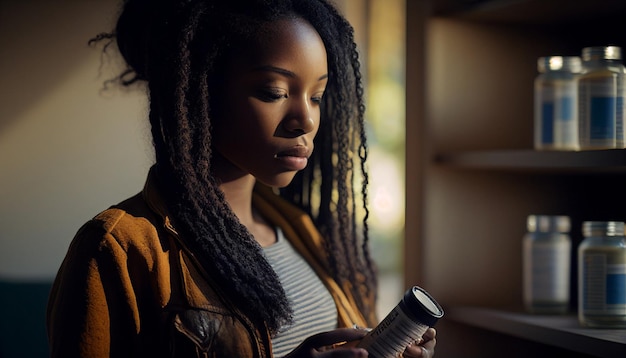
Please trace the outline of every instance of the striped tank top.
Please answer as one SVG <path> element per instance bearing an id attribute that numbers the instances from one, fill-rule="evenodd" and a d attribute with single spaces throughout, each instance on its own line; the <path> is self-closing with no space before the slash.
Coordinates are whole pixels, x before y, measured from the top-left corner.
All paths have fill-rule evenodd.
<path id="1" fill-rule="evenodd" d="M 275 357 L 283 357 L 294 349 L 306 338 L 317 333 L 328 331 L 337 328 L 337 310 L 331 295 L 312 268 L 292 246 L 279 228 L 276 228 L 277 242 L 270 246 L 263 248 L 266 258 L 277 274 L 293 310 L 293 319 L 292 324 L 281 328 L 272 340 L 273 351 Z"/>

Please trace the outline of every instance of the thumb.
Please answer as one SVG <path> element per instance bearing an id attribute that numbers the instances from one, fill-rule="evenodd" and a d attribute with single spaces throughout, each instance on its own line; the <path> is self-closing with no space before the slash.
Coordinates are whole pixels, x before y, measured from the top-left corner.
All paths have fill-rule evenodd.
<path id="1" fill-rule="evenodd" d="M 312 336 L 306 339 L 304 343 L 311 347 L 317 348 L 318 347 L 327 346 L 338 343 L 343 342 L 348 342 L 362 339 L 367 333 L 367 331 L 350 328 L 341 328 L 330 331 L 319 333 Z"/>

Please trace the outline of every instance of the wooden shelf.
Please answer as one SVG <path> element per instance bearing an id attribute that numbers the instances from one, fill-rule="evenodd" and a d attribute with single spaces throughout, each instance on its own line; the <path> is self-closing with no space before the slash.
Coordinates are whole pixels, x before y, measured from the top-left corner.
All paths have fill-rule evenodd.
<path id="1" fill-rule="evenodd" d="M 598 329 L 582 328 L 574 315 L 553 316 L 539 315 L 533 315 L 522 313 L 501 311 L 492 309 L 473 307 L 452 307 L 446 309 L 446 319 L 467 325 L 509 335 L 581 353 L 602 357 L 626 357 L 626 329 Z"/>
<path id="2" fill-rule="evenodd" d="M 521 244 L 524 218 L 530 213 L 567 213 L 577 228 L 585 220 L 623 220 L 626 216 L 626 149 L 571 151 L 539 151 L 533 149 L 533 82 L 537 75 L 536 62 L 538 57 L 555 54 L 579 55 L 586 46 L 616 45 L 626 49 L 626 0 L 431 0 L 427 1 L 407 1 L 406 97 L 407 149 L 405 245 L 405 284 L 420 282 L 443 303 L 449 306 L 441 323 L 441 339 L 437 349 L 441 357 L 511 357 L 564 356 L 580 358 L 584 356 L 626 357 L 626 330 L 601 330 L 580 328 L 575 316 L 536 316 L 505 308 L 520 307 L 523 287 Z M 576 244 L 582 239 L 580 230 L 571 233 Z"/>
<path id="3" fill-rule="evenodd" d="M 599 172 L 626 173 L 626 150 L 619 149 L 611 150 L 585 151 L 545 151 L 521 150 L 475 151 L 454 153 L 437 155 L 434 161 L 438 164 L 451 167 L 471 169 L 516 170 L 522 171 L 526 170 L 560 172 Z"/>
<path id="4" fill-rule="evenodd" d="M 602 18 L 615 15 L 616 11 L 626 11 L 626 2 L 619 0 L 584 0 L 580 1 L 562 0 L 552 0 L 548 1 L 542 0 L 435 0 L 434 13 L 438 15 L 453 16 L 475 21 L 515 24 L 520 23 L 542 25 L 552 25 L 575 22 L 592 18 Z"/>

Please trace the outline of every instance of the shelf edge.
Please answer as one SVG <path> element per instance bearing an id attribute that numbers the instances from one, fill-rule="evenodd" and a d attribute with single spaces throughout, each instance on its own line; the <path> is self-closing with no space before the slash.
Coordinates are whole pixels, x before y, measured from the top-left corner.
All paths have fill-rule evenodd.
<path id="1" fill-rule="evenodd" d="M 626 172 L 626 150 L 620 149 L 611 149 L 609 150 L 585 151 L 549 151 L 515 150 L 474 151 L 443 153 L 435 155 L 434 164 L 455 168 L 478 169 L 516 170 L 579 171 L 595 171 Z"/>
<path id="2" fill-rule="evenodd" d="M 587 329 L 578 327 L 576 318 L 572 316 L 535 316 L 527 314 L 510 312 L 478 307 L 452 307 L 447 309 L 447 319 L 460 323 L 541 343 L 586 354 L 610 358 L 626 356 L 626 330 L 620 329 L 601 330 L 597 329 Z"/>

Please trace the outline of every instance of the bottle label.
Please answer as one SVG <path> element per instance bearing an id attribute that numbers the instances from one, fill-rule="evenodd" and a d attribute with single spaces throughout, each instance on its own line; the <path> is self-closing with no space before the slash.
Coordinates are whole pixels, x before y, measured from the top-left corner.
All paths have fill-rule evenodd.
<path id="1" fill-rule="evenodd" d="M 570 96 L 561 98 L 557 105 L 557 109 L 556 110 L 557 116 L 561 120 L 555 120 L 554 140 L 556 147 L 563 149 L 573 149 L 577 147 L 578 143 L 578 124 L 576 120 L 577 112 L 575 96 Z"/>
<path id="2" fill-rule="evenodd" d="M 568 242 L 558 244 L 550 243 L 533 243 L 530 254 L 525 257 L 526 277 L 525 281 L 526 287 L 525 291 L 528 296 L 527 300 L 531 302 L 569 302 L 570 272 L 570 262 L 571 244 Z"/>
<path id="3" fill-rule="evenodd" d="M 617 107 L 617 111 L 616 118 L 617 116 L 616 127 L 616 142 L 617 142 L 616 146 L 621 148 L 624 144 L 624 110 L 623 106 L 624 102 L 624 97 L 619 95 L 616 99 Z"/>
<path id="4" fill-rule="evenodd" d="M 554 140 L 554 109 L 555 107 L 553 102 L 547 102 L 543 101 L 541 108 L 541 119 L 542 117 L 541 126 L 541 143 L 546 144 L 553 144 Z"/>
<path id="5" fill-rule="evenodd" d="M 578 111 L 577 104 L 577 84 L 573 81 L 563 81 L 557 88 L 557 98 L 555 112 L 555 124 L 554 135 L 555 147 L 563 149 L 572 149 L 577 147 L 578 143 L 578 128 L 577 115 Z"/>
<path id="6" fill-rule="evenodd" d="M 616 135 L 616 127 L 615 123 L 617 102 L 617 97 L 592 97 L 590 100 L 590 124 L 589 133 L 590 139 L 614 139 Z"/>
<path id="7" fill-rule="evenodd" d="M 371 357 L 377 358 L 395 357 L 402 353 L 407 346 L 421 337 L 428 329 L 427 325 L 417 323 L 412 319 L 397 305 L 376 327 L 365 336 L 358 346 L 366 349 Z"/>
<path id="8" fill-rule="evenodd" d="M 574 95 L 567 96 L 561 97 L 558 103 L 558 107 L 559 111 L 557 111 L 559 120 L 566 122 L 573 122 L 575 117 L 575 110 L 576 112 Z"/>
<path id="9" fill-rule="evenodd" d="M 556 148 L 574 148 L 578 145 L 577 100 L 577 86 L 575 81 L 571 80 L 556 80 L 541 84 L 536 84 L 535 89 L 535 98 L 536 106 L 535 111 L 537 132 L 535 136 L 536 145 L 540 147 L 549 147 L 553 145 Z"/>
<path id="10" fill-rule="evenodd" d="M 594 254 L 585 254 L 583 258 L 582 293 L 582 306 L 584 314 L 601 315 L 626 315 L 626 264 L 609 264 L 607 258 L 607 254 Z"/>
<path id="11" fill-rule="evenodd" d="M 580 125 L 579 129 L 581 140 L 581 144 L 603 144 L 614 147 L 623 135 L 621 127 L 623 119 L 623 94 L 620 90 L 621 86 L 619 84 L 621 78 L 614 76 L 597 79 L 588 79 L 580 81 L 579 94 L 579 113 Z"/>

